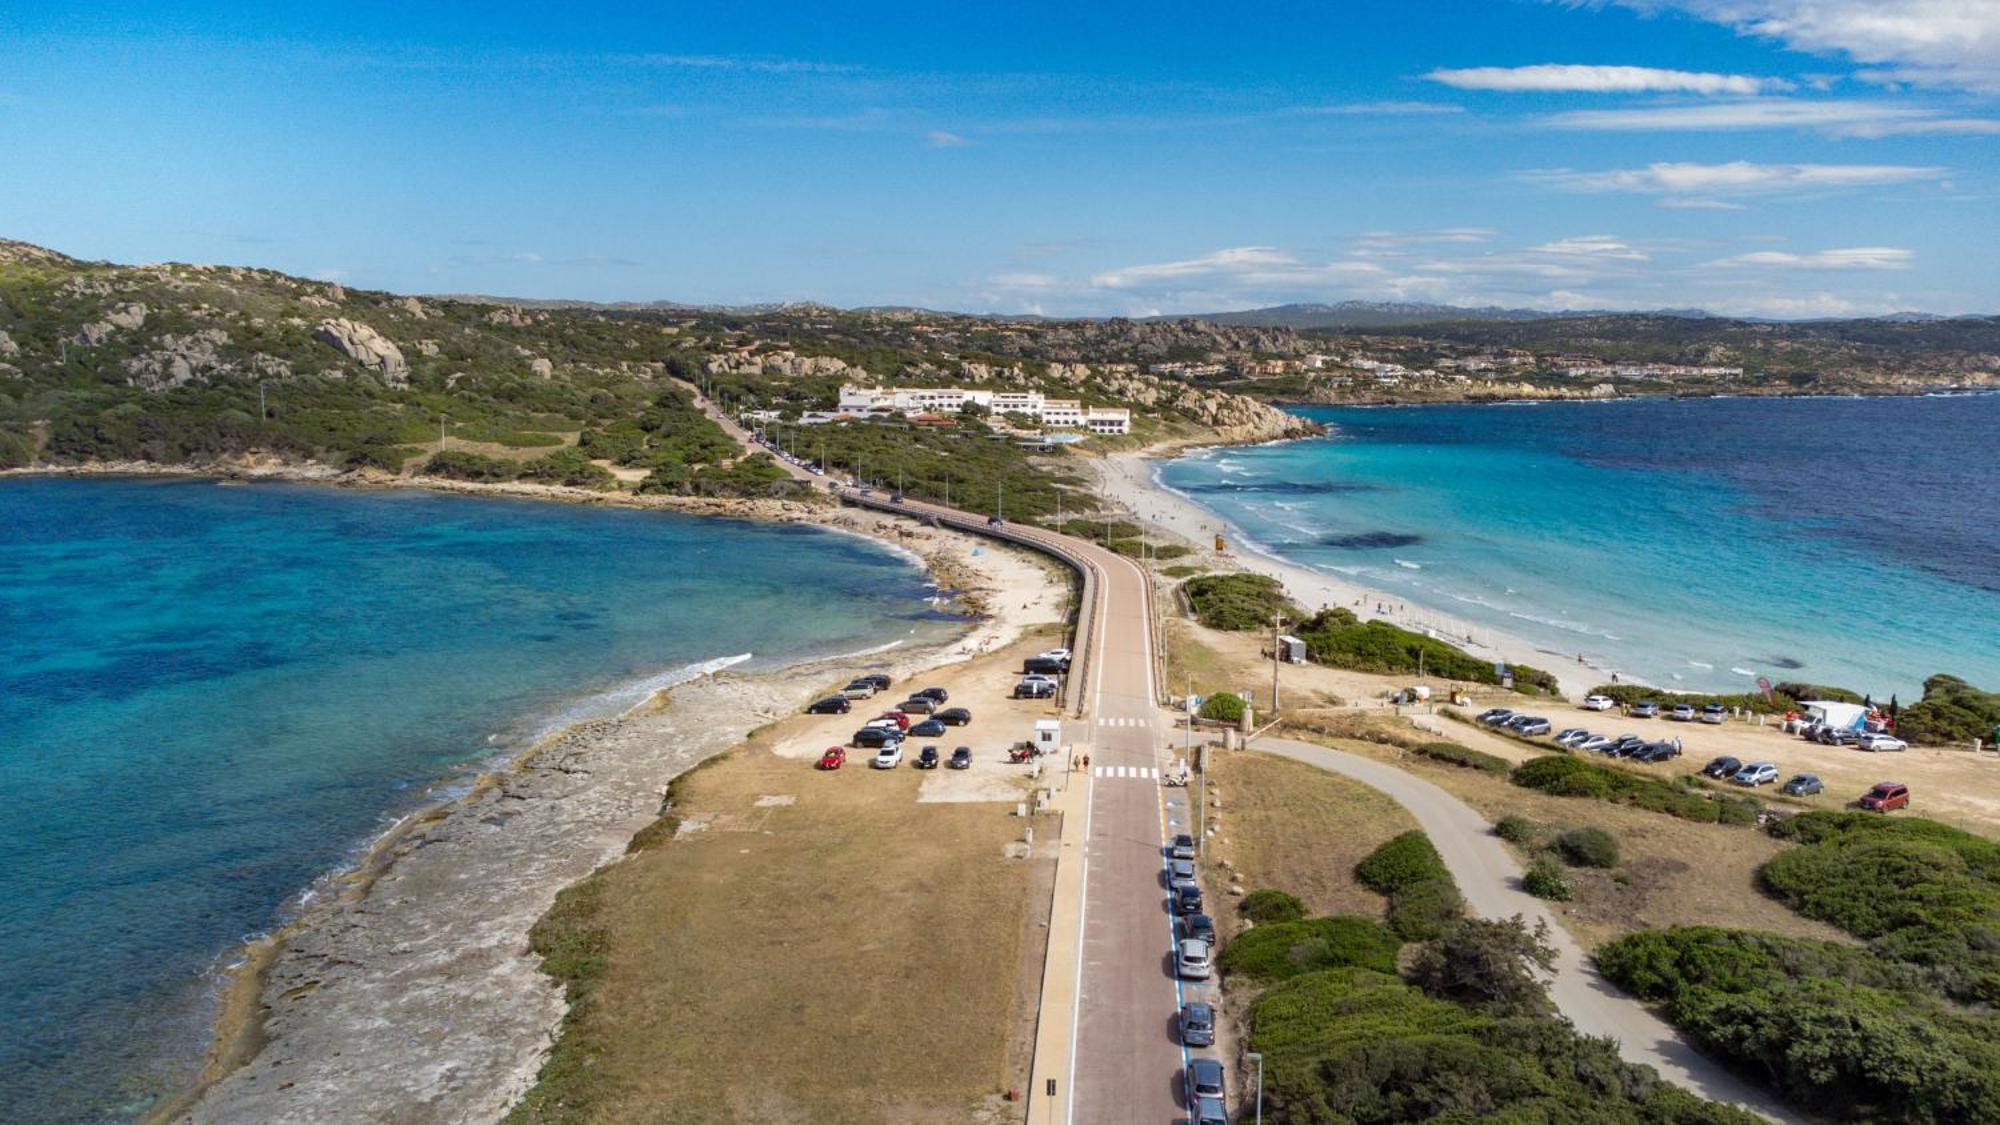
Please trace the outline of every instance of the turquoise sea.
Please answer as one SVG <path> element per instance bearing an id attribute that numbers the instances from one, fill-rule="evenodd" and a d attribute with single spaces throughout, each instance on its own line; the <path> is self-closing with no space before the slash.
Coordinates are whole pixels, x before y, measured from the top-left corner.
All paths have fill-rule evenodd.
<path id="1" fill-rule="evenodd" d="M 405 491 L 369 493 L 310 486 L 137 479 L 0 481 L 0 922 L 0 1121 L 123 1121 L 187 1080 L 206 1045 L 219 965 L 248 937 L 273 927 L 302 889 L 348 862 L 400 812 L 442 797 L 479 764 L 564 721 L 624 710 L 696 666 L 750 656 L 746 669 L 945 636 L 956 627 L 927 600 L 936 593 L 911 561 L 858 537 L 807 528 Z"/>
<path id="2" fill-rule="evenodd" d="M 1848 399 L 1722 399 L 1298 409 L 1332 428 L 1328 437 L 1257 447 L 1212 450 L 1161 466 L 1161 481 L 1224 518 L 1249 546 L 1534 644 L 1549 666 L 1578 659 L 1661 687 L 1748 691 L 1757 677 L 1838 685 L 1912 701 L 1926 677 L 1943 671 L 2000 690 L 2000 395 Z"/>

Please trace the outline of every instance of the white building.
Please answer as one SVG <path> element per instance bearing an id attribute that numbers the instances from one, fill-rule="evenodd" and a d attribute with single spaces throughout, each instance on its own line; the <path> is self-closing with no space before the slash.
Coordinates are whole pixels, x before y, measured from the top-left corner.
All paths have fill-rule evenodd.
<path id="1" fill-rule="evenodd" d="M 883 413 L 953 415 L 968 405 L 978 405 L 997 415 L 1016 414 L 1034 418 L 1050 428 L 1086 430 L 1091 433 L 1117 435 L 1130 433 L 1130 411 L 1123 408 L 1093 407 L 1086 409 L 1078 400 L 1049 399 L 1038 391 L 1003 391 L 956 388 L 901 388 L 843 385 L 834 415 L 861 415 Z"/>
<path id="2" fill-rule="evenodd" d="M 1131 428 L 1130 411 L 1124 408 L 1093 407 L 1085 412 L 1085 426 L 1092 434 L 1121 435 L 1128 434 Z"/>

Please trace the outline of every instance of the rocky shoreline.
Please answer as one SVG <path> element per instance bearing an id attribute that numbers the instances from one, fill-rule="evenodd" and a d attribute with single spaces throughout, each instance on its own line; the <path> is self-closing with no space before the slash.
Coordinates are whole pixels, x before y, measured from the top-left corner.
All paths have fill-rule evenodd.
<path id="1" fill-rule="evenodd" d="M 156 1122 L 313 1122 L 337 1104 L 346 1119 L 466 1123 L 497 1119 L 533 1082 L 565 1014 L 563 994 L 528 948 L 528 932 L 563 889 L 624 852 L 632 837 L 659 819 L 671 780 L 866 667 L 902 677 L 975 656 L 1010 642 L 1021 630 L 1008 611 L 1024 587 L 1068 583 L 1050 561 L 964 534 L 820 502 L 624 496 L 556 486 L 475 484 L 275 463 L 240 462 L 194 469 L 135 462 L 9 471 L 4 476 L 175 476 L 240 482 L 277 481 L 363 488 L 417 488 L 494 497 L 608 504 L 750 520 L 805 522 L 867 536 L 918 557 L 971 623 L 960 638 L 918 648 L 815 661 L 755 673 L 721 672 L 673 686 L 622 717 L 583 723 L 550 736 L 507 763 L 451 788 L 460 794 L 408 815 L 373 844 L 354 868 L 311 887 L 284 928 L 246 947 L 225 988 L 214 1042 L 196 1087 L 148 1114 Z"/>

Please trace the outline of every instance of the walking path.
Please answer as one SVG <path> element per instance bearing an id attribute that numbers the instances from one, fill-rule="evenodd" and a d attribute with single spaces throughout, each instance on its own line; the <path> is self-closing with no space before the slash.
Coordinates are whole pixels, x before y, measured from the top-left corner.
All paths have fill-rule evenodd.
<path id="1" fill-rule="evenodd" d="M 1432 841 L 1474 913 L 1492 919 L 1519 915 L 1531 926 L 1546 920 L 1558 961 L 1549 994 L 1559 1010 L 1582 1034 L 1613 1038 L 1626 1061 L 1653 1067 L 1663 1078 L 1711 1100 L 1731 1103 L 1776 1121 L 1796 1121 L 1798 1117 L 1770 1094 L 1748 1084 L 1686 1044 L 1672 1027 L 1602 977 L 1548 906 L 1519 888 L 1522 872 L 1481 815 L 1434 784 L 1372 759 L 1309 743 L 1277 738 L 1260 738 L 1254 748 L 1350 777 L 1395 799 L 1412 813 Z"/>

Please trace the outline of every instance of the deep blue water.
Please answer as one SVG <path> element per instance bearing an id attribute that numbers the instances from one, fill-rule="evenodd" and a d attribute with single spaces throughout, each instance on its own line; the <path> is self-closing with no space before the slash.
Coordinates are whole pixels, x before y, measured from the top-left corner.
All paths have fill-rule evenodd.
<path id="1" fill-rule="evenodd" d="M 1743 690 L 1758 675 L 1841 685 L 1909 700 L 1932 673 L 1948 672 L 2000 689 L 2000 395 L 1851 399 L 1719 399 L 1298 410 L 1334 428 L 1328 439 L 1212 451 L 1163 466 L 1161 479 L 1227 519 L 1252 544 L 1307 566 L 1343 574 L 1399 599 L 1530 640 L 1551 662 L 1585 656 L 1591 663 L 1667 687 Z"/>
<path id="2" fill-rule="evenodd" d="M 805 528 L 432 494 L 176 480 L 0 480 L 0 1114 L 5 1122 L 117 1120 L 181 1083 L 206 1044 L 218 959 L 280 919 L 282 907 L 316 878 L 345 864 L 389 819 L 557 720 L 625 709 L 685 665 L 752 652 L 758 665 L 859 650 L 952 628 L 929 605 L 921 571 L 861 538 Z"/>

